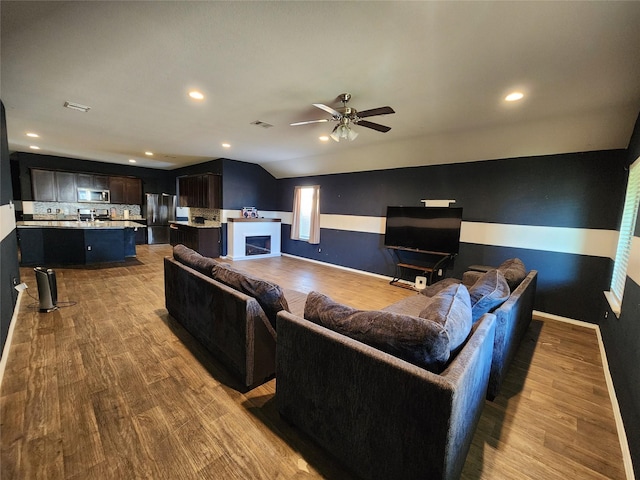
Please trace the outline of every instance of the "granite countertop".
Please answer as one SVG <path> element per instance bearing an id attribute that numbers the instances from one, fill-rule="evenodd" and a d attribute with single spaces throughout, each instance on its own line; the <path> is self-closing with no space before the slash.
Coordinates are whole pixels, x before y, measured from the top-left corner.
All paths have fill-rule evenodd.
<path id="1" fill-rule="evenodd" d="M 34 220 L 32 221 L 20 221 L 15 223 L 18 228 L 49 228 L 72 229 L 112 229 L 135 228 L 145 228 L 147 226 L 130 220 L 121 221 L 101 221 L 87 222 L 56 220 Z"/>
<path id="2" fill-rule="evenodd" d="M 214 221 L 210 221 L 206 220 L 204 224 L 191 222 L 192 221 L 173 221 L 169 223 L 172 225 L 179 225 L 186 226 L 194 228 L 221 228 L 220 222 Z"/>

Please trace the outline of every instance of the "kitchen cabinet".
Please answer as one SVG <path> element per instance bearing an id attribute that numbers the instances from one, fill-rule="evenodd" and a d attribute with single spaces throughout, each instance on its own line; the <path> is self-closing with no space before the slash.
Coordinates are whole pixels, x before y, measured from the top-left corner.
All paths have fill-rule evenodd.
<path id="1" fill-rule="evenodd" d="M 77 188 L 90 188 L 98 190 L 110 190 L 109 182 L 111 177 L 104 175 L 97 175 L 81 173 L 82 174 L 76 174 L 76 178 Z"/>
<path id="2" fill-rule="evenodd" d="M 198 227 L 176 223 L 170 223 L 170 244 L 173 246 L 182 244 L 190 248 L 207 257 L 216 258 L 220 256 L 220 227 Z"/>
<path id="3" fill-rule="evenodd" d="M 70 172 L 56 171 L 36 169 L 31 169 L 31 177 L 33 201 L 56 202 L 75 202 L 77 199 L 77 191 L 75 174 Z"/>
<path id="4" fill-rule="evenodd" d="M 111 198 L 111 203 L 120 204 L 141 205 L 142 199 L 142 187 L 140 178 L 126 177 L 109 177 L 109 187 Z"/>
<path id="5" fill-rule="evenodd" d="M 76 177 L 75 173 L 58 171 L 55 172 L 57 196 L 57 202 L 77 202 L 77 197 Z"/>
<path id="6" fill-rule="evenodd" d="M 180 207 L 188 207 L 217 209 L 221 208 L 221 176 L 215 174 L 208 173 L 204 174 L 186 176 L 178 178 L 178 203 Z"/>
<path id="7" fill-rule="evenodd" d="M 33 200 L 36 201 L 57 201 L 57 190 L 55 176 L 55 172 L 47 170 L 31 169 L 31 181 Z"/>
<path id="8" fill-rule="evenodd" d="M 77 202 L 77 188 L 86 188 L 111 191 L 111 203 L 119 204 L 142 205 L 142 181 L 138 178 L 132 177 L 100 175 L 40 169 L 31 169 L 32 196 L 34 201 L 53 202 Z"/>

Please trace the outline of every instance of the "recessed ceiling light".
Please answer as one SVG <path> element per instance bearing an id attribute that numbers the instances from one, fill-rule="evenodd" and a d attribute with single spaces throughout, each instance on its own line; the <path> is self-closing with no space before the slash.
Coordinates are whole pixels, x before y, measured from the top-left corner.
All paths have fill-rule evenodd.
<path id="1" fill-rule="evenodd" d="M 129 163 L 136 163 L 138 162 L 134 159 L 129 159 L 129 161 L 128 159 Z"/>
<path id="2" fill-rule="evenodd" d="M 509 93 L 505 98 L 505 101 L 511 102 L 521 100 L 524 96 L 525 95 L 521 92 L 511 92 L 513 93 Z"/>
<path id="3" fill-rule="evenodd" d="M 319 139 L 320 140 L 324 142 L 328 141 L 329 139 L 329 137 L 327 136 L 320 136 Z"/>
<path id="4" fill-rule="evenodd" d="M 193 90 L 189 92 L 189 96 L 193 99 L 197 100 L 201 100 L 204 99 L 204 95 L 200 92 L 195 90 Z"/>
<path id="5" fill-rule="evenodd" d="M 36 133 L 31 132 L 27 132 L 26 135 L 26 136 L 34 138 L 39 138 L 39 135 Z"/>
<path id="6" fill-rule="evenodd" d="M 40 148 L 40 147 L 33 145 L 28 148 L 35 150 L 39 150 Z"/>
<path id="7" fill-rule="evenodd" d="M 232 146 L 228 143 L 222 143 L 222 147 L 226 148 L 230 148 Z"/>
<path id="8" fill-rule="evenodd" d="M 145 151 L 145 155 L 149 156 L 153 156 L 153 152 L 149 151 Z"/>

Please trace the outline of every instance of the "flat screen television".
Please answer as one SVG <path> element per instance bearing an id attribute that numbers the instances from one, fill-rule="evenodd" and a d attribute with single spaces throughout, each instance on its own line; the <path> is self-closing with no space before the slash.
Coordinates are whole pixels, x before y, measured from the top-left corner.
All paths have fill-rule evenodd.
<path id="1" fill-rule="evenodd" d="M 394 248 L 430 252 L 436 252 L 452 254 L 459 252 L 460 231 L 462 216 L 462 208 L 456 207 L 430 207 L 408 206 L 388 206 L 387 210 L 384 245 L 389 248 Z"/>

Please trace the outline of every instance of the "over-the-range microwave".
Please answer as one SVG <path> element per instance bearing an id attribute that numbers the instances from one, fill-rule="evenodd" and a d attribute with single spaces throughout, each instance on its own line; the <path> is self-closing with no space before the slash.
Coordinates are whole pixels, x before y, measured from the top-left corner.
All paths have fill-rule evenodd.
<path id="1" fill-rule="evenodd" d="M 85 188 L 77 188 L 77 202 L 98 203 L 110 203 L 110 190 L 100 190 Z"/>

